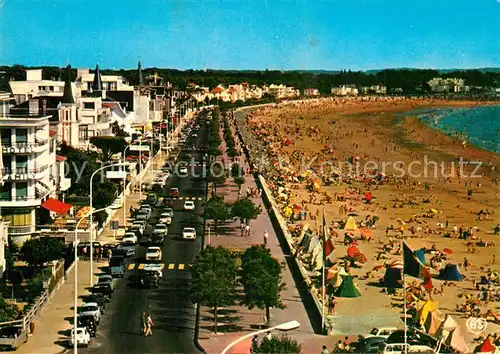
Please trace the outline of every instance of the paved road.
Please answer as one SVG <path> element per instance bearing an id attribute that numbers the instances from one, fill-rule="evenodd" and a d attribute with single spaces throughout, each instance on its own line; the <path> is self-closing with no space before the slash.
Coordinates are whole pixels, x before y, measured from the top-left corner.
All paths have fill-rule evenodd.
<path id="1" fill-rule="evenodd" d="M 137 256 L 131 260 L 124 278 L 116 281 L 114 294 L 99 327 L 97 337 L 93 339 L 89 348 L 79 350 L 83 353 L 183 353 L 192 354 L 200 352 L 194 345 L 195 309 L 188 297 L 188 291 L 190 275 L 189 268 L 201 248 L 201 240 L 203 233 L 203 221 L 201 217 L 201 206 L 206 194 L 206 181 L 201 177 L 194 177 L 192 172 L 201 176 L 203 155 L 200 151 L 194 152 L 181 150 L 177 161 L 195 161 L 196 167 L 188 168 L 190 172 L 187 177 L 180 177 L 175 172 L 165 189 L 165 194 L 171 186 L 179 188 L 181 199 L 174 202 L 174 217 L 163 246 L 163 262 L 165 266 L 163 276 L 158 289 L 137 289 L 128 279 L 143 262 L 145 246 L 137 247 Z M 140 334 L 140 315 L 142 311 L 150 311 L 154 324 L 152 337 L 145 337 Z M 208 140 L 207 125 L 201 124 L 201 130 L 196 138 L 192 138 L 191 142 L 199 149 L 205 146 Z M 182 229 L 187 226 L 196 228 L 198 236 L 194 241 L 182 239 Z M 196 211 L 183 211 L 183 205 L 186 198 L 195 199 Z M 155 208 L 151 223 L 154 224 L 161 208 Z"/>

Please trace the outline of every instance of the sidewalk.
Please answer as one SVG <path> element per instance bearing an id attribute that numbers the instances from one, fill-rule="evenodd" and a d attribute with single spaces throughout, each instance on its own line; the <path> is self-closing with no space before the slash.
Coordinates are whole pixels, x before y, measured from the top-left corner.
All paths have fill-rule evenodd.
<path id="1" fill-rule="evenodd" d="M 29 338 L 28 342 L 20 346 L 17 352 L 29 354 L 33 353 L 46 354 L 53 354 L 62 352 L 68 347 L 70 332 L 73 323 L 74 287 L 74 268 L 67 273 L 65 281 L 58 290 L 53 293 L 54 294 L 39 316 L 35 321 L 35 333 Z M 79 261 L 77 270 L 78 274 L 78 306 L 82 305 L 82 301 L 81 296 L 88 295 L 88 289 L 90 281 L 90 263 L 87 261 Z M 94 262 L 94 273 L 97 275 L 99 267 L 107 265 L 107 263 L 101 262 Z M 94 275 L 95 281 L 98 277 Z"/>
<path id="2" fill-rule="evenodd" d="M 309 318 L 298 291 L 292 275 L 286 261 L 286 257 L 281 247 L 261 198 L 251 197 L 253 202 L 262 206 L 263 211 L 256 220 L 250 222 L 250 236 L 241 236 L 240 222 L 227 222 L 219 226 L 217 237 L 211 230 L 210 241 L 211 246 L 223 246 L 229 248 L 245 249 L 253 245 L 264 243 L 264 233 L 267 229 L 269 235 L 267 245 L 274 257 L 285 264 L 282 274 L 282 279 L 287 288 L 281 293 L 281 299 L 286 309 L 271 309 L 271 324 L 275 325 L 290 321 L 297 320 L 301 324 L 300 328 L 286 334 L 302 344 L 304 353 L 320 353 L 323 343 L 331 349 L 338 338 L 315 335 Z M 210 354 L 218 354 L 233 340 L 250 332 L 258 330 L 260 325 L 264 324 L 264 310 L 257 309 L 249 310 L 245 307 L 239 306 L 233 306 L 218 312 L 227 314 L 219 317 L 219 334 L 215 335 L 212 331 L 213 327 L 213 311 L 205 307 L 201 307 L 200 324 L 200 333 L 199 338 L 201 346 Z M 224 197 L 226 202 L 233 202 L 237 200 L 238 188 L 232 178 L 228 178 L 225 184 L 217 188 L 217 195 Z M 247 188 L 258 188 L 252 175 L 245 175 L 245 181 L 241 189 L 241 194 L 245 197 Z M 238 161 L 245 171 L 249 167 L 243 154 Z M 238 150 L 240 146 L 234 127 L 230 119 L 231 126 Z M 221 157 L 230 166 L 231 159 L 224 153 Z M 221 151 L 225 151 L 225 142 L 222 137 Z M 205 235 L 205 239 L 208 245 L 208 235 Z"/>

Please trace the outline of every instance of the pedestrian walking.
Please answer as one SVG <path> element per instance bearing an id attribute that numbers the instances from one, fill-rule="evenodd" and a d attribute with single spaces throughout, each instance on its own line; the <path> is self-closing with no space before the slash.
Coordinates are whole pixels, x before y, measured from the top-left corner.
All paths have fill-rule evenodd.
<path id="1" fill-rule="evenodd" d="M 245 228 L 246 226 L 243 222 L 241 225 L 241 236 L 243 237 L 245 232 Z"/>
<path id="2" fill-rule="evenodd" d="M 252 354 L 254 352 L 254 348 L 257 348 L 259 346 L 259 342 L 258 337 L 257 335 L 254 335 L 252 339 L 252 346 L 251 350 Z"/>
<path id="3" fill-rule="evenodd" d="M 321 354 L 330 354 L 326 346 L 327 345 L 323 345 L 322 348 L 322 350 Z"/>
<path id="4" fill-rule="evenodd" d="M 141 317 L 140 324 L 141 322 L 141 331 L 143 335 L 146 335 L 147 321 L 147 316 L 146 312 L 142 312 Z"/>
<path id="5" fill-rule="evenodd" d="M 245 230 L 246 236 L 250 236 L 250 226 L 248 224 L 245 226 Z"/>
<path id="6" fill-rule="evenodd" d="M 263 236 L 264 236 L 264 245 L 267 245 L 268 239 L 268 232 L 266 229 Z"/>
<path id="7" fill-rule="evenodd" d="M 150 314 L 148 314 L 146 324 L 146 329 L 145 336 L 152 335 L 152 328 L 154 325 Z"/>

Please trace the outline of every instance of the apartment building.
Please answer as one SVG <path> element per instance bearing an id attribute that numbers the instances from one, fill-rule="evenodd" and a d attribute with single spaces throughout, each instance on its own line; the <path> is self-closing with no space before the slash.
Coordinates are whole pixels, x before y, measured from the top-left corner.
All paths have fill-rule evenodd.
<path id="1" fill-rule="evenodd" d="M 42 69 L 31 69 L 26 71 L 26 81 L 10 81 L 9 84 L 16 104 L 20 104 L 32 98 L 41 96 L 50 97 L 58 97 L 63 95 L 65 83 L 64 81 L 48 80 L 42 80 Z"/>
<path id="2" fill-rule="evenodd" d="M 12 107 L 0 116 L 0 124 L 2 175 L 3 184 L 0 188 L 0 206 L 2 219 L 8 223 L 8 234 L 15 243 L 21 244 L 35 232 L 36 224 L 36 210 L 45 201 L 51 197 L 57 197 L 57 193 L 67 190 L 70 185 L 70 180 L 64 177 L 64 164 L 58 164 L 56 154 L 56 142 L 50 130 L 50 121 L 54 119 L 46 104 L 46 100 L 32 99 L 25 105 Z"/>
<path id="3" fill-rule="evenodd" d="M 361 88 L 363 94 L 367 95 L 371 94 L 380 95 L 386 95 L 387 93 L 387 87 L 384 85 L 378 84 L 380 85 L 377 85 L 365 86 Z"/>
<path id="4" fill-rule="evenodd" d="M 6 269 L 5 249 L 8 245 L 8 241 L 7 224 L 3 219 L 0 219 L 0 279 L 3 278 L 4 273 Z"/>
<path id="5" fill-rule="evenodd" d="M 438 78 L 440 77 L 431 79 L 428 83 L 430 87 L 432 92 L 439 93 L 447 93 L 449 92 L 454 93 L 469 92 L 469 87 L 465 85 L 465 80 L 458 78 Z"/>
<path id="6" fill-rule="evenodd" d="M 320 95 L 319 90 L 317 89 L 312 88 L 308 88 L 304 90 L 304 94 L 302 94 L 306 97 L 316 97 Z"/>
<path id="7" fill-rule="evenodd" d="M 346 85 L 343 85 L 335 87 L 332 87 L 331 92 L 332 95 L 337 96 L 356 96 L 360 93 L 359 92 L 356 86 L 357 85 L 350 84 Z"/>
<path id="8" fill-rule="evenodd" d="M 292 98 L 300 96 L 300 92 L 299 90 L 294 88 L 295 87 L 289 87 L 283 84 L 275 85 L 277 84 L 272 84 L 269 86 L 264 86 L 264 92 L 272 95 L 276 97 L 277 99 Z"/>

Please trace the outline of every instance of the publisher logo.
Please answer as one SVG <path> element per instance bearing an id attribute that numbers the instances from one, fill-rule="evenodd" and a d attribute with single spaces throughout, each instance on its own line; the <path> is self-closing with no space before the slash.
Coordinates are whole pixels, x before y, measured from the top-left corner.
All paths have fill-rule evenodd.
<path id="1" fill-rule="evenodd" d="M 466 324 L 467 329 L 472 333 L 476 335 L 478 335 L 485 331 L 487 327 L 487 321 L 483 318 L 482 318 L 471 317 L 467 319 Z"/>

